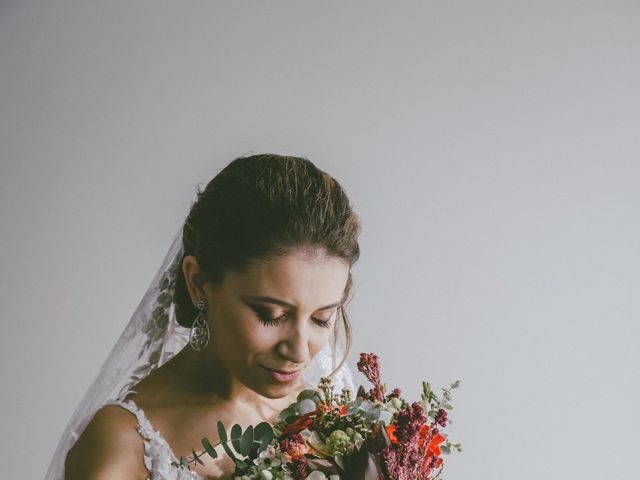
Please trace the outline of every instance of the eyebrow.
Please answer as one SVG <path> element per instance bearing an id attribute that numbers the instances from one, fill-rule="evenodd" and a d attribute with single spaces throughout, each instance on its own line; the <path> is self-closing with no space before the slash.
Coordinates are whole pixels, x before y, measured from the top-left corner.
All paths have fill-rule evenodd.
<path id="1" fill-rule="evenodd" d="M 283 300 L 268 296 L 253 296 L 244 294 L 240 294 L 242 298 L 251 300 L 258 301 L 275 304 L 282 306 L 288 307 L 295 310 L 296 309 L 295 305 L 289 303 Z M 318 310 L 323 310 L 332 308 L 342 306 L 342 302 L 336 302 L 317 309 Z"/>

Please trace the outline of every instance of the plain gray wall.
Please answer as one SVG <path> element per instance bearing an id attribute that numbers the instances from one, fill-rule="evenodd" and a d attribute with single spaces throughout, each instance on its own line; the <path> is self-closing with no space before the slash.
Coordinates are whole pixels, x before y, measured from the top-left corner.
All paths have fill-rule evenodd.
<path id="1" fill-rule="evenodd" d="M 134 310 L 195 197 L 196 184 L 204 184 L 232 159 L 246 153 L 272 152 L 305 155 L 343 183 L 363 221 L 362 256 L 354 268 L 356 291 L 349 312 L 356 332 L 351 364 L 361 350 L 381 353 L 385 380 L 417 398 L 423 377 L 442 387 L 459 377 L 463 386 L 455 392 L 450 437 L 463 443 L 464 453 L 449 456 L 443 478 L 512 480 L 634 478 L 638 473 L 640 302 L 640 6 L 638 1 L 422 1 L 416 2 L 188 1 L 20 1 L 0 2 L 1 305 L 2 445 L 3 478 L 42 477 L 66 422 Z"/>

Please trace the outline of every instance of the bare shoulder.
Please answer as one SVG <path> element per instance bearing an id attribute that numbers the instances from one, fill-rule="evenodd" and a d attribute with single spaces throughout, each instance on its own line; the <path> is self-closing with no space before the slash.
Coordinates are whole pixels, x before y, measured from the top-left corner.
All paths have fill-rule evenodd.
<path id="1" fill-rule="evenodd" d="M 65 480 L 74 480 L 78 479 L 97 480 L 118 478 L 125 480 L 141 480 L 146 478 L 147 472 L 143 463 L 144 443 L 142 438 L 137 431 L 138 423 L 136 418 L 132 413 L 117 405 L 107 405 L 99 409 L 68 454 L 65 463 Z"/>

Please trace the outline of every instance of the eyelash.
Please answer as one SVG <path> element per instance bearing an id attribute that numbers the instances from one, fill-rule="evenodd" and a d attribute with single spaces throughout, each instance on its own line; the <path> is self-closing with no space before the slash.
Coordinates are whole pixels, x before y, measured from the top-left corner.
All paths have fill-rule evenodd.
<path id="1" fill-rule="evenodd" d="M 256 312 L 262 323 L 268 326 L 276 326 L 279 324 L 279 320 L 286 316 L 286 314 L 281 315 L 280 317 L 274 318 L 270 317 L 267 315 L 256 311 Z M 323 320 L 313 317 L 311 317 L 318 325 L 324 328 L 331 328 L 331 320 Z"/>

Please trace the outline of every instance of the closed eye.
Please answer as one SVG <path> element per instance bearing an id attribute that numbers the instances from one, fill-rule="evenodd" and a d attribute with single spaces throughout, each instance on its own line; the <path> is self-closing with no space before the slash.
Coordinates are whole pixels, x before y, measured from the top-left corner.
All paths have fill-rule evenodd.
<path id="1" fill-rule="evenodd" d="M 273 317 L 262 311 L 254 308 L 254 310 L 262 323 L 268 326 L 277 326 L 280 322 L 282 320 L 286 319 L 286 313 L 278 317 Z M 315 323 L 324 328 L 331 328 L 331 319 L 325 320 L 317 318 L 312 316 L 311 318 Z"/>

